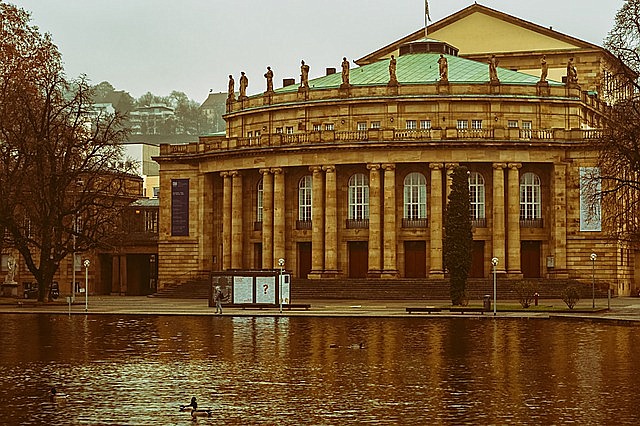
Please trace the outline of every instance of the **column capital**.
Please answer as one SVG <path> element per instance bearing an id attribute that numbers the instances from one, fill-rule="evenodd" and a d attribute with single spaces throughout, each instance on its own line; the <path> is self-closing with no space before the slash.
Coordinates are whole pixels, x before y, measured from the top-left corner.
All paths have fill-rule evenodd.
<path id="1" fill-rule="evenodd" d="M 380 168 L 380 164 L 370 163 L 368 163 L 366 167 L 370 170 L 379 170 Z"/>
<path id="2" fill-rule="evenodd" d="M 227 171 L 223 171 L 219 173 L 222 178 L 226 178 L 230 176 L 229 172 Z"/>
<path id="3" fill-rule="evenodd" d="M 458 163 L 445 163 L 445 168 L 450 171 L 452 170 L 460 164 Z"/>
<path id="4" fill-rule="evenodd" d="M 237 170 L 232 170 L 234 171 L 229 171 L 229 176 L 234 177 L 240 177 L 241 175 L 241 173 Z"/>
<path id="5" fill-rule="evenodd" d="M 521 168 L 522 167 L 522 163 L 508 163 L 508 168 L 516 170 Z"/>
<path id="6" fill-rule="evenodd" d="M 268 168 L 261 168 L 260 170 L 259 168 L 259 173 L 263 175 L 269 174 L 271 170 Z"/>
<path id="7" fill-rule="evenodd" d="M 505 163 L 493 163 L 492 166 L 495 169 L 503 169 L 507 167 L 507 164 Z"/>
<path id="8" fill-rule="evenodd" d="M 443 168 L 443 164 L 441 163 L 429 163 L 429 168 L 433 170 L 439 170 Z"/>
<path id="9" fill-rule="evenodd" d="M 396 166 L 395 163 L 385 163 L 380 166 L 386 171 L 396 170 L 395 169 Z"/>
<path id="10" fill-rule="evenodd" d="M 282 168 L 271 168 L 270 171 L 275 175 L 284 174 L 284 169 Z"/>
<path id="11" fill-rule="evenodd" d="M 314 174 L 320 173 L 323 169 L 322 166 L 316 165 L 314 166 L 309 166 L 309 171 L 313 173 Z"/>
<path id="12" fill-rule="evenodd" d="M 326 172 L 327 173 L 335 173 L 336 169 L 334 165 L 324 165 L 326 166 L 322 166 L 322 170 Z"/>

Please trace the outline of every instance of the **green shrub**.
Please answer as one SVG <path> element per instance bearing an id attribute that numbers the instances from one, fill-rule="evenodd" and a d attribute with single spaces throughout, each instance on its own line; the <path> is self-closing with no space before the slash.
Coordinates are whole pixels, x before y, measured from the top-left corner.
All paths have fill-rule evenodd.
<path id="1" fill-rule="evenodd" d="M 518 281 L 513 284 L 513 287 L 518 297 L 519 302 L 523 308 L 528 308 L 531 304 L 532 301 L 537 290 L 537 286 L 534 282 L 526 280 Z"/>
<path id="2" fill-rule="evenodd" d="M 572 284 L 566 287 L 562 292 L 562 299 L 570 309 L 573 309 L 574 307 L 580 299 L 580 286 Z"/>

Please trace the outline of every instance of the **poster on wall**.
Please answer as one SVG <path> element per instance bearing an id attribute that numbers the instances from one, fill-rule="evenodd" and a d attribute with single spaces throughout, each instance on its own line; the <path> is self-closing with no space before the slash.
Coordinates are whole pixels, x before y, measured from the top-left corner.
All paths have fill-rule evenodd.
<path id="1" fill-rule="evenodd" d="M 257 276 L 256 279 L 256 303 L 266 303 L 273 304 L 277 301 L 276 292 L 276 281 L 274 276 Z"/>
<path id="2" fill-rule="evenodd" d="M 284 274 L 280 275 L 280 281 L 281 291 L 280 295 L 282 299 L 282 304 L 290 304 L 290 274 L 286 273 L 288 274 Z"/>
<path id="3" fill-rule="evenodd" d="M 601 190 L 600 170 L 596 167 L 581 167 L 579 171 L 580 175 L 580 231 L 591 232 L 601 231 L 601 200 L 600 196 Z"/>
<path id="4" fill-rule="evenodd" d="M 171 179 L 171 236 L 189 236 L 189 179 Z"/>
<path id="5" fill-rule="evenodd" d="M 253 277 L 249 276 L 233 276 L 233 304 L 239 304 L 254 303 L 253 296 Z"/>

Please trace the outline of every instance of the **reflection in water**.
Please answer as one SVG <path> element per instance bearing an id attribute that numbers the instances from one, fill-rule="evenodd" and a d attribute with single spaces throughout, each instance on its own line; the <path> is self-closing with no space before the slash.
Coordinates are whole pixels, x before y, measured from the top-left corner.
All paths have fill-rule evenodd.
<path id="1" fill-rule="evenodd" d="M 302 424 L 557 424 L 561 423 L 592 424 L 638 424 L 640 416 L 634 396 L 640 385 L 638 366 L 640 338 L 635 327 L 543 320 L 517 320 L 421 318 L 189 317 L 163 316 L 93 316 L 3 315 L 0 331 L 0 416 L 7 424 L 190 424 L 189 415 L 177 409 L 196 395 L 200 407 L 213 409 L 215 419 L 199 419 L 200 423 L 297 425 Z M 51 385 L 70 395 L 66 405 L 52 403 L 47 395 Z"/>

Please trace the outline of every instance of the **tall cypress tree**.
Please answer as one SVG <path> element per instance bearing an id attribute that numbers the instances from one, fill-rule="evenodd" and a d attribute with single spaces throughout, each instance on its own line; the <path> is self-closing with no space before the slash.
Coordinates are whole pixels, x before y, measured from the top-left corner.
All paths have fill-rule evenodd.
<path id="1" fill-rule="evenodd" d="M 451 191 L 449 196 L 445 218 L 444 261 L 450 277 L 450 297 L 453 305 L 461 305 L 466 303 L 466 283 L 471 266 L 472 234 L 472 229 L 470 213 L 470 199 L 468 177 L 468 169 L 463 166 L 458 166 L 453 170 Z"/>

